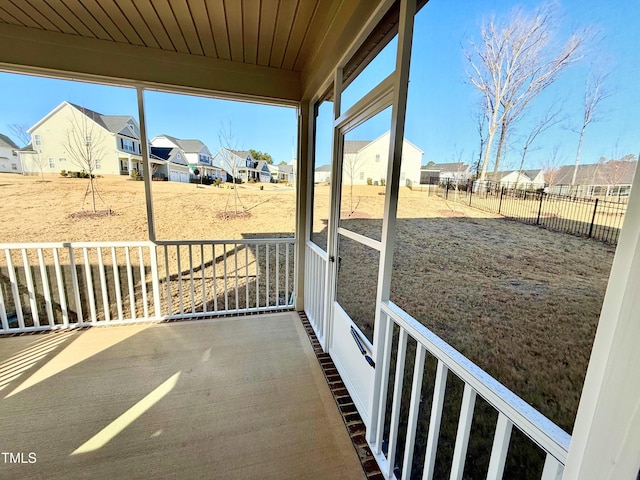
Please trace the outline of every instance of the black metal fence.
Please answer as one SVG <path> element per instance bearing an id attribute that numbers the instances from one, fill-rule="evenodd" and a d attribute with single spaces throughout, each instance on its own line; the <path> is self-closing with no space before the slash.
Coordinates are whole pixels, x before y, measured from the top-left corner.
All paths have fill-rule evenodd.
<path id="1" fill-rule="evenodd" d="M 489 212 L 498 214 L 527 224 L 538 225 L 553 230 L 596 239 L 608 243 L 617 244 L 627 207 L 625 203 L 612 202 L 596 198 L 579 198 L 545 193 L 542 189 L 532 190 L 509 188 L 490 182 L 480 183 L 476 182 L 462 185 L 445 184 L 440 186 L 440 195 L 449 200 L 453 200 Z"/>

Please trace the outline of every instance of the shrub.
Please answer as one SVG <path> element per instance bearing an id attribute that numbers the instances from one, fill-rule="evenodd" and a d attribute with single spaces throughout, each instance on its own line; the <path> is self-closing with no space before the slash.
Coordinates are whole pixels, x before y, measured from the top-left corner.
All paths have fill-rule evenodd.
<path id="1" fill-rule="evenodd" d="M 143 180 L 143 176 L 136 170 L 132 170 L 130 176 L 131 180 L 138 181 L 139 181 Z"/>
<path id="2" fill-rule="evenodd" d="M 60 171 L 60 176 L 62 177 L 66 177 L 67 175 L 66 169 L 65 171 L 64 169 Z"/>
<path id="3" fill-rule="evenodd" d="M 373 179 L 369 177 L 368 179 L 367 177 L 367 185 L 371 186 L 372 184 L 373 186 Z"/>
<path id="4" fill-rule="evenodd" d="M 380 185 L 382 186 L 386 186 L 385 185 L 386 180 L 383 177 L 380 181 Z"/>

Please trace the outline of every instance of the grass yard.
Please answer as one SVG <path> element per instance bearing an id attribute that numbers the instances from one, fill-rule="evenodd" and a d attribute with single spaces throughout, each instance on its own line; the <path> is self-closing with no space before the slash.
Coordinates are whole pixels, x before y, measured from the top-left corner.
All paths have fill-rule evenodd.
<path id="1" fill-rule="evenodd" d="M 397 240 L 392 281 L 392 300 L 561 426 L 571 431 L 613 256 L 612 246 L 512 221 L 436 197 L 402 188 L 398 208 Z M 0 173 L 0 215 L 2 219 L 0 242 L 121 241 L 147 239 L 144 185 L 122 177 L 98 178 L 98 189 L 103 201 L 98 201 L 98 209 L 112 209 L 115 215 L 96 218 L 79 218 L 71 216 L 82 209 L 87 180 L 49 177 L 43 183 L 36 178 Z M 234 209 L 234 190 L 168 182 L 153 182 L 153 196 L 158 239 L 231 239 L 249 235 L 272 236 L 293 236 L 295 221 L 295 190 L 279 185 L 265 185 L 262 191 L 255 185 L 243 185 L 238 189 L 243 204 L 250 209 L 250 217 L 224 220 L 221 215 Z M 376 251 L 341 238 L 340 254 L 343 258 L 338 284 L 338 299 L 367 332 L 370 328 L 377 270 Z M 380 240 L 384 199 L 381 186 L 354 186 L 353 203 L 345 186 L 341 226 Z M 314 239 L 321 246 L 326 245 L 326 225 L 329 209 L 329 186 L 316 184 L 313 221 Z M 357 205 L 353 213 L 348 206 Z"/>

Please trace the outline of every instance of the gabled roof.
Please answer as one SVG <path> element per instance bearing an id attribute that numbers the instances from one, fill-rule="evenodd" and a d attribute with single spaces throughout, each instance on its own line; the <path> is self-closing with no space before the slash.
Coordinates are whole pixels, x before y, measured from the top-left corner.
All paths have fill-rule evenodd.
<path id="1" fill-rule="evenodd" d="M 164 160 L 170 161 L 172 163 L 182 165 L 188 165 L 187 160 L 183 157 L 178 160 L 175 155 L 180 152 L 180 149 L 176 147 L 157 147 L 151 146 L 150 153 Z"/>
<path id="2" fill-rule="evenodd" d="M 331 170 L 331 165 L 324 165 L 317 167 L 315 170 L 315 172 L 330 172 Z"/>
<path id="3" fill-rule="evenodd" d="M 528 177 L 532 182 L 542 170 L 540 169 L 535 169 L 533 170 L 524 170 L 520 171 L 516 170 L 502 171 L 498 171 L 495 175 L 492 173 L 488 173 L 487 177 L 495 181 L 498 181 L 509 175 L 513 173 L 519 173 L 524 176 Z"/>
<path id="4" fill-rule="evenodd" d="M 33 147 L 32 143 L 30 143 L 24 147 L 20 149 L 19 150 L 19 151 L 24 152 L 35 152 L 33 148 Z"/>
<path id="5" fill-rule="evenodd" d="M 18 145 L 13 142 L 8 136 L 1 134 L 0 135 L 0 147 L 6 147 L 14 149 L 19 149 Z"/>
<path id="6" fill-rule="evenodd" d="M 84 107 L 76 105 L 66 101 L 64 101 L 28 130 L 30 133 L 42 124 L 55 113 L 61 109 L 66 105 L 70 106 L 81 112 L 98 125 L 111 133 L 117 134 L 124 128 L 127 122 L 131 121 L 137 125 L 136 121 L 132 116 L 112 115 L 104 115 Z"/>
<path id="7" fill-rule="evenodd" d="M 441 163 L 430 165 L 424 165 L 420 168 L 427 169 L 438 170 L 448 172 L 464 172 L 470 167 L 462 162 L 452 162 L 450 163 Z"/>
<path id="8" fill-rule="evenodd" d="M 627 185 L 632 184 L 638 162 L 620 161 L 612 160 L 604 163 L 579 165 L 576 180 L 576 185 Z M 566 165 L 559 168 L 553 179 L 553 185 L 570 185 L 573 175 L 574 165 Z"/>
<path id="9" fill-rule="evenodd" d="M 288 165 L 283 165 L 279 166 L 279 169 L 280 173 L 291 174 L 295 173 L 295 170 L 293 165 L 287 164 Z"/>
<path id="10" fill-rule="evenodd" d="M 179 139 L 175 137 L 166 134 L 162 134 L 158 137 L 165 137 L 177 146 L 181 148 L 185 153 L 198 153 L 204 148 L 206 148 L 205 144 L 201 141 L 197 139 Z"/>
<path id="11" fill-rule="evenodd" d="M 245 159 L 248 157 L 250 157 L 253 161 L 253 157 L 250 152 L 251 151 L 239 150 L 233 150 L 229 149 L 229 151 L 230 151 L 241 158 Z"/>
<path id="12" fill-rule="evenodd" d="M 358 152 L 363 148 L 373 142 L 372 140 L 345 140 L 344 145 L 344 149 L 343 154 L 354 154 Z"/>
<path id="13" fill-rule="evenodd" d="M 268 163 L 264 160 L 259 160 L 256 166 L 256 169 L 262 171 L 270 171 L 268 167 Z M 266 170 L 264 170 L 265 168 L 266 165 Z"/>
<path id="14" fill-rule="evenodd" d="M 390 132 L 391 131 L 387 131 L 381 135 L 377 138 L 373 140 L 345 140 L 344 145 L 344 154 L 353 154 L 357 153 L 364 148 L 369 145 L 376 142 L 386 136 L 389 136 Z M 415 145 L 405 138 L 404 137 L 403 143 L 410 145 L 417 150 L 422 154 L 425 153 Z"/>

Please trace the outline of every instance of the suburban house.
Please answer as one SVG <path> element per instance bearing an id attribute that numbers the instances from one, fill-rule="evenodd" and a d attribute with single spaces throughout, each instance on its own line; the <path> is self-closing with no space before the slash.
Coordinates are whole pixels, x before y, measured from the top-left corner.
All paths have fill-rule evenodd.
<path id="1" fill-rule="evenodd" d="M 134 117 L 123 115 L 104 115 L 80 106 L 64 101 L 28 130 L 32 139 L 32 143 L 20 151 L 23 173 L 58 173 L 62 170 L 71 171 L 91 171 L 95 174 L 129 175 L 132 170 L 142 174 L 140 132 L 139 127 Z"/>
<path id="2" fill-rule="evenodd" d="M 185 159 L 193 177 L 200 176 L 222 179 L 226 179 L 226 175 L 222 169 L 212 164 L 212 156 L 208 148 L 202 141 L 195 139 L 189 139 L 185 140 L 176 138 L 165 134 L 154 137 L 151 141 L 151 147 L 174 148 L 178 149 L 178 153 Z M 194 174 L 197 168 L 199 175 Z"/>
<path id="3" fill-rule="evenodd" d="M 547 189 L 548 193 L 564 195 L 574 195 L 584 197 L 623 197 L 629 195 L 633 179 L 639 162 L 635 161 L 612 160 L 593 164 L 579 165 L 574 186 L 571 187 L 575 165 L 568 165 L 562 166 L 557 169 L 546 172 L 546 179 L 549 186 Z"/>
<path id="4" fill-rule="evenodd" d="M 389 152 L 390 131 L 371 141 L 349 140 L 344 140 L 343 181 L 357 185 L 367 185 L 369 178 L 374 183 L 380 183 L 386 176 Z M 404 138 L 402 153 L 402 161 L 400 173 L 400 183 L 404 186 L 407 180 L 417 183 L 420 181 L 420 173 L 423 151 Z"/>
<path id="5" fill-rule="evenodd" d="M 423 170 L 434 170 L 439 171 L 439 182 L 443 183 L 450 182 L 456 183 L 465 182 L 471 177 L 471 173 L 470 166 L 463 163 L 464 162 L 439 163 L 437 164 L 431 162 L 424 167 Z"/>
<path id="6" fill-rule="evenodd" d="M 212 164 L 227 171 L 229 175 L 245 182 L 252 181 L 270 183 L 272 176 L 270 168 L 267 162 L 263 160 L 256 161 L 249 151 L 241 150 L 235 150 L 224 148 L 220 148 L 213 157 Z"/>
<path id="7" fill-rule="evenodd" d="M 316 168 L 314 172 L 314 183 L 329 183 L 331 176 L 331 165 L 323 165 Z"/>
<path id="8" fill-rule="evenodd" d="M 169 181 L 188 183 L 190 178 L 190 173 L 189 166 L 184 153 L 179 147 L 156 147 L 150 146 L 150 161 L 152 165 L 153 175 L 154 179 L 166 179 Z"/>
<path id="9" fill-rule="evenodd" d="M 295 183 L 296 171 L 294 164 L 287 164 L 283 165 L 278 165 L 278 171 L 277 180 L 280 182 Z"/>
<path id="10" fill-rule="evenodd" d="M 19 148 L 7 135 L 0 134 L 0 172 L 5 173 L 22 173 L 22 170 L 18 152 Z"/>
<path id="11" fill-rule="evenodd" d="M 501 187 L 523 189 L 535 189 L 544 188 L 545 184 L 544 173 L 540 168 L 535 170 L 507 171 L 500 171 L 490 177 L 493 182 L 499 184 Z"/>
<path id="12" fill-rule="evenodd" d="M 149 478 L 306 478 L 323 479 L 540 478 L 544 480 L 637 480 L 640 465 L 640 350 L 637 345 L 640 334 L 640 175 L 634 178 L 571 434 L 565 431 L 393 300 L 397 236 L 403 233 L 397 206 L 405 180 L 419 181 L 422 152 L 403 139 L 412 52 L 424 46 L 411 40 L 426 27 L 413 19 L 427 0 L 348 0 L 262 1 L 259 9 L 249 2 L 158 2 L 54 2 L 3 2 L 0 12 L 0 64 L 4 71 L 124 86 L 136 90 L 138 111 L 145 112 L 145 92 L 157 90 L 295 108 L 298 125 L 295 236 L 286 239 L 269 232 L 216 240 L 216 225 L 204 216 L 208 239 L 161 240 L 156 237 L 150 158 L 143 160 L 147 237 L 115 242 L 74 242 L 73 231 L 65 241 L 34 243 L 26 234 L 20 242 L 0 244 L 3 278 L 0 300 L 0 344 L 4 344 L 1 429 L 12 442 L 4 453 L 4 478 L 95 478 L 145 476 Z M 100 167 L 119 173 L 123 157 L 130 172 L 139 156 L 132 117 L 111 127 L 104 116 L 65 103 L 32 129 L 33 153 L 51 160 L 50 172 L 70 168 L 68 154 L 59 146 L 72 116 L 85 116 L 96 130 L 80 139 L 86 148 L 109 139 Z M 342 222 L 341 191 L 350 180 L 365 183 L 368 177 L 385 183 L 383 208 L 381 228 L 355 232 Z M 351 176 L 333 175 L 329 202 L 314 196 L 314 155 L 320 142 L 318 114 L 324 102 L 333 104 L 331 123 L 332 166 L 350 158 L 364 161 Z M 340 109 L 344 90 L 388 46 L 396 67 L 347 109 Z M 392 112 L 388 133 L 373 142 L 342 143 L 344 136 L 388 107 Z M 369 340 L 345 307 L 339 290 L 346 285 L 371 309 L 365 317 L 375 330 Z M 316 242 L 313 221 L 315 209 L 323 204 L 328 212 L 326 242 Z M 488 294 L 482 276 L 467 284 L 452 278 L 456 287 L 479 299 Z M 373 279 L 370 290 L 349 267 L 364 262 Z M 573 358 L 569 347 L 562 362 L 547 362 L 560 378 Z M 481 320 L 488 330 L 503 319 L 488 310 Z M 505 301 L 517 300 L 526 290 L 505 289 Z M 428 252 L 435 262 L 447 260 L 446 253 L 435 247 Z M 144 114 L 137 142 L 148 145 Z M 628 6 L 611 3 L 605 7 L 624 16 Z M 517 477 L 505 472 L 506 465 L 528 470 Z M 515 178 L 536 181 L 539 176 L 518 171 Z M 37 461 L 26 465 L 27 452 L 37 452 Z M 479 418 L 496 420 L 478 431 Z M 452 26 L 445 25 L 433 35 L 445 36 Z M 495 362 L 505 361 L 497 348 Z"/>

